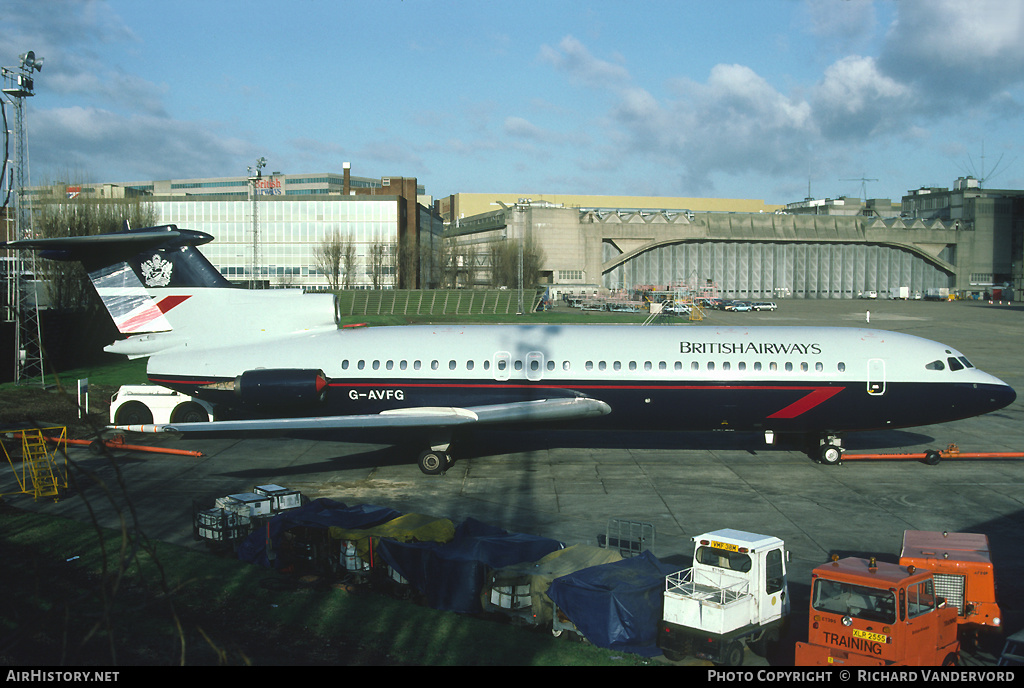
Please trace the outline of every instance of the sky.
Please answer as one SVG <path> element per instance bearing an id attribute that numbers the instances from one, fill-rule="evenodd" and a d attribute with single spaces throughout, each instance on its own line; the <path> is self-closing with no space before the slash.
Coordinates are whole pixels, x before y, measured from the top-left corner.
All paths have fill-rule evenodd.
<path id="1" fill-rule="evenodd" d="M 900 198 L 911 189 L 952 186 L 957 177 L 974 175 L 988 188 L 1024 188 L 1024 3 L 1017 0 L 725 0 L 571 1 L 345 0 L 6 0 L 0 15 L 0 65 L 13 68 L 28 49 L 45 60 L 25 109 L 30 182 L 118 182 L 245 175 L 261 156 L 268 161 L 264 173 L 338 173 L 350 161 L 353 176 L 414 176 L 434 198 L 460 193 L 631 195 L 761 199 L 770 205 L 824 197 Z"/>

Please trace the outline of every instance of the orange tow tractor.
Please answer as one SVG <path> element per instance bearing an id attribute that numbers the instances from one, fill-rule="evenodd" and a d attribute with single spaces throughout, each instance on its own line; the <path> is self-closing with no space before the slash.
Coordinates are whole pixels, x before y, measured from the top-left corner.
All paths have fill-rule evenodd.
<path id="1" fill-rule="evenodd" d="M 977 644 L 979 631 L 1001 632 L 1002 616 L 996 600 L 996 586 L 988 539 L 985 534 L 906 530 L 899 564 L 906 566 L 911 565 L 934 572 L 937 593 L 946 599 L 948 604 L 957 608 L 957 618 L 961 644 L 969 647 Z"/>
<path id="2" fill-rule="evenodd" d="M 860 665 L 955 665 L 959 663 L 959 643 L 957 637 L 957 610 L 936 594 L 935 578 L 930 571 L 867 559 L 850 557 L 840 560 L 834 556 L 833 561 L 813 569 L 808 640 L 796 644 L 796 664 L 801 666 Z"/>

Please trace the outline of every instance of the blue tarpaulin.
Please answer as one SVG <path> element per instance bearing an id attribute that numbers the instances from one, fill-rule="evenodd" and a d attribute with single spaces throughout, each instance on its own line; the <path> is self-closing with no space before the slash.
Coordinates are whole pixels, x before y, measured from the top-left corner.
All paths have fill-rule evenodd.
<path id="1" fill-rule="evenodd" d="M 301 507 L 283 512 L 272 518 L 266 524 L 254 530 L 240 545 L 238 555 L 240 560 L 268 567 L 272 566 L 267 554 L 267 543 L 268 537 L 273 551 L 280 552 L 283 535 L 288 530 L 303 526 L 327 530 L 332 526 L 350 529 L 367 528 L 386 522 L 402 515 L 401 512 L 385 507 L 364 504 L 349 507 L 342 503 L 322 498 Z M 273 568 L 280 568 L 291 563 L 280 557 L 275 557 Z"/>
<path id="2" fill-rule="evenodd" d="M 487 570 L 501 568 L 522 562 L 539 560 L 548 554 L 565 546 L 558 541 L 533 535 L 511 533 L 470 518 L 458 525 L 452 541 L 447 543 L 427 542 L 402 543 L 392 540 L 381 540 L 379 555 L 418 591 L 425 596 L 427 604 L 433 608 L 464 613 L 482 612 L 480 597 Z"/>
<path id="3" fill-rule="evenodd" d="M 548 590 L 548 596 L 586 638 L 596 646 L 651 657 L 661 654 L 656 644 L 663 606 L 662 600 L 666 576 L 678 570 L 677 566 L 663 563 L 646 550 L 638 556 L 620 561 L 591 567 L 554 579 Z"/>

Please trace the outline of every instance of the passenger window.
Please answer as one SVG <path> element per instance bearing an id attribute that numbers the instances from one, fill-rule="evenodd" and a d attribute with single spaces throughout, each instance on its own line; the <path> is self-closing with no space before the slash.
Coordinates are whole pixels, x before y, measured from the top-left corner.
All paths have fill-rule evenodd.
<path id="1" fill-rule="evenodd" d="M 707 365 L 707 370 L 710 371 L 714 371 L 715 369 L 715 363 L 713 362 L 708 362 Z"/>
<path id="2" fill-rule="evenodd" d="M 926 364 L 925 369 L 932 370 L 941 371 L 945 369 L 944 363 L 940 360 L 937 360 Z"/>
<path id="3" fill-rule="evenodd" d="M 485 371 L 486 371 L 490 369 L 490 360 L 484 360 L 483 363 L 483 367 Z"/>
<path id="4" fill-rule="evenodd" d="M 802 372 L 808 372 L 809 368 L 808 363 L 804 362 L 803 361 L 800 365 L 800 367 Z"/>
<path id="5" fill-rule="evenodd" d="M 473 370 L 474 368 L 474 361 L 470 360 L 469 359 L 466 363 L 466 369 L 469 370 Z"/>
<path id="6" fill-rule="evenodd" d="M 613 363 L 613 368 L 616 372 L 617 371 L 621 370 L 621 364 L 618 360 Z"/>
<path id="7" fill-rule="evenodd" d="M 341 366 L 343 370 L 347 370 L 349 366 L 349 362 L 347 359 L 342 361 L 342 366 Z"/>
<path id="8" fill-rule="evenodd" d="M 605 371 L 607 367 L 607 365 L 605 361 L 601 361 L 598 363 L 598 367 L 599 371 Z"/>
<path id="9" fill-rule="evenodd" d="M 823 364 L 820 362 L 816 362 L 815 367 L 815 371 L 821 373 L 819 372 L 823 372 Z"/>
<path id="10" fill-rule="evenodd" d="M 746 369 L 746 363 L 744 362 L 738 362 L 738 370 L 741 371 L 745 371 Z"/>
<path id="11" fill-rule="evenodd" d="M 659 364 L 659 370 L 662 371 L 667 371 L 667 363 L 664 361 L 660 361 Z"/>
<path id="12" fill-rule="evenodd" d="M 786 362 L 785 365 L 785 369 L 788 373 L 793 371 L 793 366 L 792 362 Z"/>
<path id="13" fill-rule="evenodd" d="M 408 362 L 406 360 L 402 360 L 401 362 L 400 360 L 399 368 L 402 370 L 406 370 L 408 366 Z"/>
<path id="14" fill-rule="evenodd" d="M 956 358 L 951 357 L 947 359 L 951 371 L 956 371 L 960 370 L 964 368 L 963 364 Z"/>
<path id="15" fill-rule="evenodd" d="M 375 359 L 372 363 L 372 369 L 377 371 L 380 367 L 380 361 Z"/>
<path id="16" fill-rule="evenodd" d="M 769 369 L 772 371 L 777 371 L 778 367 L 776 362 L 771 362 L 769 365 Z"/>
<path id="17" fill-rule="evenodd" d="M 365 361 L 363 360 L 359 360 L 357 364 L 357 368 L 362 371 L 365 367 Z"/>
<path id="18" fill-rule="evenodd" d="M 651 371 L 653 368 L 652 364 L 649 360 L 644 363 L 644 370 L 647 371 Z M 663 362 L 661 366 L 664 366 Z"/>
<path id="19" fill-rule="evenodd" d="M 535 360 L 531 360 L 530 363 L 530 370 L 535 372 L 539 370 L 540 369 L 540 365 L 539 361 Z"/>
<path id="20" fill-rule="evenodd" d="M 594 365 L 592 361 L 587 361 L 585 365 L 586 370 L 588 371 L 592 371 L 594 367 Z"/>
<path id="21" fill-rule="evenodd" d="M 385 365 L 386 370 L 393 370 L 394 364 L 393 360 L 388 360 Z"/>
<path id="22" fill-rule="evenodd" d="M 563 361 L 562 368 L 565 371 L 570 371 L 571 368 L 570 361 L 566 360 L 567 361 Z"/>
<path id="23" fill-rule="evenodd" d="M 449 365 L 449 370 L 456 370 L 457 366 L 457 364 L 455 360 L 450 360 Z"/>
<path id="24" fill-rule="evenodd" d="M 760 362 L 755 362 L 753 368 L 756 371 L 761 371 L 762 369 L 762 363 Z"/>
<path id="25" fill-rule="evenodd" d="M 695 361 L 691 363 L 691 370 L 696 371 L 700 370 L 699 369 L 699 363 Z"/>
<path id="26" fill-rule="evenodd" d="M 421 369 L 421 361 L 419 360 L 415 360 L 413 364 L 413 369 L 417 371 Z"/>
<path id="27" fill-rule="evenodd" d="M 846 368 L 845 363 L 841 362 L 839 362 L 837 366 L 837 370 L 841 373 L 845 372 Z"/>
<path id="28" fill-rule="evenodd" d="M 517 371 L 522 371 L 523 369 L 523 364 L 522 360 L 516 360 L 514 363 L 514 369 Z"/>
<path id="29" fill-rule="evenodd" d="M 634 361 L 630 361 L 629 364 L 629 371 L 633 371 L 637 370 L 637 363 Z"/>
<path id="30" fill-rule="evenodd" d="M 499 371 L 503 371 L 506 370 L 507 366 L 507 361 L 503 359 L 499 359 L 497 362 L 497 367 Z"/>
<path id="31" fill-rule="evenodd" d="M 555 367 L 555 362 L 552 360 L 548 360 L 546 366 L 548 371 L 554 371 L 556 366 Z"/>
<path id="32" fill-rule="evenodd" d="M 727 361 L 723 363 L 722 368 L 722 369 L 726 371 L 730 370 L 731 366 L 730 362 Z"/>
<path id="33" fill-rule="evenodd" d="M 432 360 L 430 366 L 432 370 L 438 370 L 439 368 L 439 362 L 436 360 Z"/>
<path id="34" fill-rule="evenodd" d="M 677 360 L 674 364 L 674 370 L 679 371 L 683 370 L 682 362 Z"/>

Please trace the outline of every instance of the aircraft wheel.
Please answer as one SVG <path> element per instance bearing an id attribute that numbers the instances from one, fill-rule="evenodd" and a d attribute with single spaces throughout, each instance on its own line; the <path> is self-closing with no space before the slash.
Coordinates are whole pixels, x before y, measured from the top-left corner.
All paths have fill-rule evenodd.
<path id="1" fill-rule="evenodd" d="M 925 463 L 928 465 L 935 465 L 939 464 L 941 460 L 941 454 L 937 451 L 931 450 L 926 452 L 925 453 Z"/>
<path id="2" fill-rule="evenodd" d="M 427 450 L 420 455 L 418 462 L 419 468 L 424 474 L 431 475 L 437 475 L 442 474 L 447 469 L 450 464 L 450 460 L 446 452 L 440 451 Z"/>
<path id="3" fill-rule="evenodd" d="M 842 450 L 839 446 L 831 444 L 825 444 L 820 447 L 818 455 L 819 461 L 824 464 L 833 465 L 840 463 L 842 456 Z"/>

